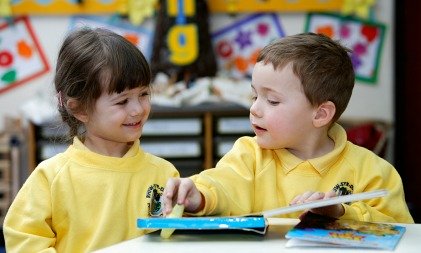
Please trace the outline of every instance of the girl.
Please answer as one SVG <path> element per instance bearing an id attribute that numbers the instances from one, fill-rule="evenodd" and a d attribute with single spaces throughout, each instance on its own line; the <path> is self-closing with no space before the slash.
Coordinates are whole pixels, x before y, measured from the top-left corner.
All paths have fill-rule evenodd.
<path id="1" fill-rule="evenodd" d="M 58 96 L 60 114 L 63 121 L 68 124 L 73 142 L 66 151 L 40 163 L 27 180 L 11 205 L 4 222 L 4 229 L 7 252 L 87 252 L 142 235 L 145 231 L 136 229 L 136 218 L 141 217 L 158 216 L 162 214 L 160 199 L 167 179 L 180 176 L 178 172 L 171 163 L 143 151 L 140 146 L 139 139 L 151 109 L 150 96 L 150 71 L 147 61 L 138 48 L 119 35 L 103 29 L 89 29 L 85 28 L 73 32 L 67 36 L 59 52 L 56 69 L 55 86 Z"/>

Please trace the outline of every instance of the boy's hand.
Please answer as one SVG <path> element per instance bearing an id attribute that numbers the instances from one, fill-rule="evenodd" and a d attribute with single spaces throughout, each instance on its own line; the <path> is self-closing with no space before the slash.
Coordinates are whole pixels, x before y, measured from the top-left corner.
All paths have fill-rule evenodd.
<path id="1" fill-rule="evenodd" d="M 334 191 L 330 191 L 326 193 L 321 192 L 317 192 L 309 191 L 297 196 L 290 202 L 290 205 L 299 204 L 313 201 L 321 199 L 326 199 L 330 198 L 335 197 L 337 196 L 335 192 Z M 332 205 L 323 207 L 315 208 L 308 210 L 310 211 L 317 214 L 338 218 L 342 216 L 345 212 L 344 207 L 340 204 L 335 204 L 337 205 Z"/>
<path id="2" fill-rule="evenodd" d="M 164 216 L 170 214 L 174 205 L 177 204 L 184 205 L 184 210 L 191 213 L 198 212 L 203 208 L 204 204 L 204 200 L 201 193 L 200 193 L 191 179 L 187 178 L 172 178 L 168 180 L 162 196 L 163 200 L 164 208 Z"/>

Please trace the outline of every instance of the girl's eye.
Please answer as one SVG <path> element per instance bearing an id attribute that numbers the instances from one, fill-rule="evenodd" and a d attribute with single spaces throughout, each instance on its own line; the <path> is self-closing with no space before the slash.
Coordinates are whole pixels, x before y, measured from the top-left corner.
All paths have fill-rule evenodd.
<path id="1" fill-rule="evenodd" d="M 257 99 L 257 95 L 252 95 L 251 99 L 253 100 L 251 101 L 256 101 Z"/>
<path id="2" fill-rule="evenodd" d="M 142 97 L 148 96 L 151 94 L 148 92 L 144 92 L 139 95 Z"/>
<path id="3" fill-rule="evenodd" d="M 268 103 L 271 105 L 277 105 L 280 103 L 278 101 L 268 100 Z"/>
<path id="4" fill-rule="evenodd" d="M 143 92 L 139 94 L 139 100 L 149 100 L 150 98 L 150 92 Z"/>

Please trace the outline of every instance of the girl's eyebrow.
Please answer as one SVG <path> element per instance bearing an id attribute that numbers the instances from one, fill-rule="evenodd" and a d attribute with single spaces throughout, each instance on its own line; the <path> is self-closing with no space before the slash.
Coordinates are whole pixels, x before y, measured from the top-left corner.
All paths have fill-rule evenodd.
<path id="1" fill-rule="evenodd" d="M 112 102 L 117 101 L 125 97 L 125 95 L 126 97 L 128 92 L 126 91 L 124 91 L 120 93 L 114 93 L 110 94 L 110 99 Z"/>
<path id="2" fill-rule="evenodd" d="M 126 96 L 130 93 L 130 90 L 125 90 L 120 93 L 114 93 L 111 95 L 111 99 L 114 100 L 118 100 Z M 148 87 L 140 87 L 140 93 L 149 92 L 150 90 L 150 88 Z"/>
<path id="3" fill-rule="evenodd" d="M 140 91 L 143 92 L 147 91 L 148 93 L 151 89 L 149 87 L 145 86 L 143 87 L 139 87 L 141 88 Z"/>

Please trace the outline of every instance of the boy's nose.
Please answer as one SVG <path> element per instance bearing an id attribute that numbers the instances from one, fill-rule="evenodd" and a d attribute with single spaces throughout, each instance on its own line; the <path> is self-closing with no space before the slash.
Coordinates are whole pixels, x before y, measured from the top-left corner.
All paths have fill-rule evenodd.
<path id="1" fill-rule="evenodd" d="M 260 117 L 261 115 L 260 110 L 256 99 L 252 104 L 250 108 L 250 112 L 253 116 Z"/>

